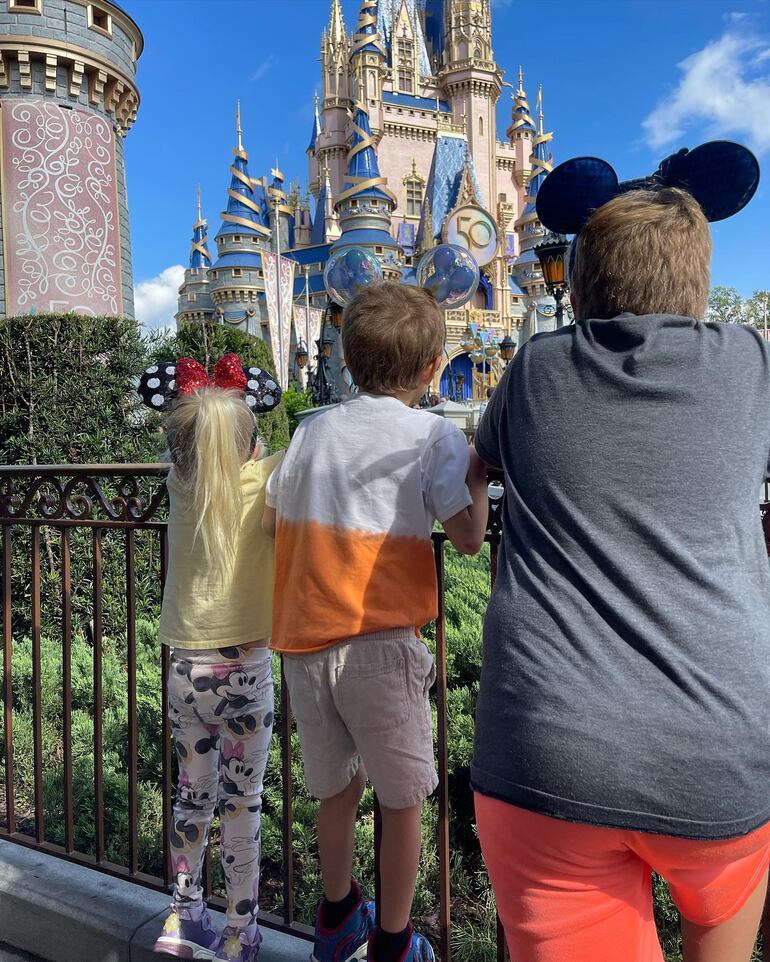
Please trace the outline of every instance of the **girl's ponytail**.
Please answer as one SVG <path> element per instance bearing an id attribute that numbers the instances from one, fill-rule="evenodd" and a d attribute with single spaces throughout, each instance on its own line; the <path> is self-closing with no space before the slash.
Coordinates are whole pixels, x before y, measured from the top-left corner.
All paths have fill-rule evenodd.
<path id="1" fill-rule="evenodd" d="M 241 392 L 213 387 L 202 387 L 192 393 L 179 397 L 168 416 L 166 430 L 178 481 L 190 498 L 191 506 L 197 517 L 195 537 L 200 537 L 206 557 L 213 569 L 225 577 L 234 566 L 242 509 L 240 469 L 248 454 L 255 427 L 255 419 Z"/>

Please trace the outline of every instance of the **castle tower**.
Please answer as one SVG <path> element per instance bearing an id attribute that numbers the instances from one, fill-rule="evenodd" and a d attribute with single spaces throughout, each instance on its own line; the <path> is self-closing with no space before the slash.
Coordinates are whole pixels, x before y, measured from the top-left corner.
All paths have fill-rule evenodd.
<path id="1" fill-rule="evenodd" d="M 377 28 L 377 0 L 362 0 L 356 31 L 352 36 L 350 57 L 351 79 L 355 98 L 366 103 L 370 121 L 378 131 L 382 131 L 382 82 L 385 71 L 386 52 Z"/>
<path id="2" fill-rule="evenodd" d="M 139 104 L 135 68 L 144 44 L 138 25 L 112 0 L 85 3 L 74 0 L 7 0 L 0 11 L 0 111 L 3 161 L 0 224 L 0 314 L 7 316 L 48 311 L 134 316 L 132 267 L 123 139 L 135 120 Z M 38 178 L 28 173 L 22 157 L 25 151 L 35 151 Z M 71 144 L 78 136 L 87 146 L 73 154 Z"/>
<path id="3" fill-rule="evenodd" d="M 295 219 L 293 210 L 284 188 L 284 175 L 277 166 L 271 170 L 272 181 L 267 190 L 268 216 L 273 240 L 274 250 L 278 249 L 277 239 L 280 239 L 280 251 L 284 252 L 294 247 L 294 237 Z"/>
<path id="4" fill-rule="evenodd" d="M 333 251 L 352 246 L 364 247 L 376 256 L 382 266 L 386 278 L 397 279 L 401 276 L 400 247 L 391 235 L 391 215 L 396 206 L 396 200 L 380 173 L 367 113 L 363 104 L 359 102 L 356 107 L 353 123 L 353 137 L 348 156 L 347 172 L 343 191 L 335 197 L 334 207 L 339 217 L 342 233 L 332 247 Z"/>
<path id="5" fill-rule="evenodd" d="M 200 189 L 198 189 L 197 212 L 197 219 L 193 227 L 193 233 L 188 267 L 185 271 L 184 281 L 179 290 L 178 310 L 175 319 L 178 327 L 191 322 L 201 323 L 214 317 L 215 309 L 209 291 L 208 271 L 211 266 L 211 257 L 208 249 L 207 224 L 201 213 Z"/>
<path id="6" fill-rule="evenodd" d="M 529 330 L 525 325 L 520 342 L 524 341 L 527 335 L 552 328 L 554 315 L 553 302 L 547 293 L 534 247 L 544 239 L 546 232 L 537 217 L 536 199 L 539 188 L 546 176 L 553 168 L 552 157 L 549 147 L 554 134 L 545 131 L 542 104 L 542 86 L 538 92 L 537 109 L 538 119 L 536 135 L 533 140 L 524 210 L 514 225 L 519 239 L 520 255 L 513 269 L 513 275 L 518 285 L 526 294 L 530 301 Z"/>
<path id="7" fill-rule="evenodd" d="M 325 159 L 328 164 L 333 189 L 335 193 L 341 190 L 344 177 L 347 148 L 349 111 L 353 104 L 350 86 L 350 67 L 349 63 L 351 43 L 346 30 L 340 0 L 332 0 L 328 30 L 324 31 L 321 42 L 321 64 L 323 88 L 322 111 L 322 124 L 323 136 L 316 147 L 316 157 L 319 164 Z"/>
<path id="8" fill-rule="evenodd" d="M 317 92 L 314 95 L 314 117 L 310 140 L 306 152 L 308 159 L 308 184 L 310 192 L 314 197 L 317 197 L 321 187 L 319 177 L 320 173 L 319 154 L 321 131 L 321 120 L 319 114 L 319 100 Z"/>
<path id="9" fill-rule="evenodd" d="M 502 89 L 502 74 L 494 60 L 491 42 L 491 23 L 490 0 L 446 0 L 444 35 L 444 71 L 441 82 L 449 97 L 456 123 L 463 117 L 467 126 L 467 135 L 478 178 L 483 206 L 490 210 L 494 210 L 496 177 L 496 104 Z"/>
<path id="10" fill-rule="evenodd" d="M 261 251 L 270 247 L 271 232 L 268 226 L 265 195 L 261 181 L 252 181 L 248 171 L 248 155 L 243 146 L 239 106 L 236 115 L 237 133 L 237 145 L 233 152 L 235 159 L 230 167 L 231 183 L 229 188 L 227 209 L 221 214 L 222 224 L 215 238 L 219 255 L 209 272 L 209 287 L 217 315 L 223 322 L 260 336 L 263 305 L 260 296 L 264 291 Z"/>

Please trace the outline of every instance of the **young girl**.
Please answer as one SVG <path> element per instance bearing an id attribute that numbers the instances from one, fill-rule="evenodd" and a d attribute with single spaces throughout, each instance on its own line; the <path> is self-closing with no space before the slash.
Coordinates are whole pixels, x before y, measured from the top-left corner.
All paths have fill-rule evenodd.
<path id="1" fill-rule="evenodd" d="M 235 354 L 220 359 L 210 380 L 202 366 L 188 358 L 147 368 L 138 389 L 144 403 L 156 410 L 170 410 L 165 427 L 172 466 L 168 479 L 170 506 L 168 529 L 169 561 L 159 628 L 160 641 L 172 646 L 168 679 L 169 714 L 180 771 L 169 842 L 174 883 L 173 904 L 154 950 L 185 958 L 255 962 L 261 938 L 256 922 L 260 857 L 261 792 L 273 722 L 273 685 L 268 641 L 272 616 L 273 546 L 261 529 L 266 481 L 282 456 L 262 457 L 261 443 L 254 444 L 255 412 L 272 410 L 280 399 L 280 388 L 258 368 L 244 369 Z M 228 899 L 227 925 L 221 938 L 213 930 L 204 902 L 201 875 L 209 829 L 217 804 L 221 822 L 221 858 Z"/>

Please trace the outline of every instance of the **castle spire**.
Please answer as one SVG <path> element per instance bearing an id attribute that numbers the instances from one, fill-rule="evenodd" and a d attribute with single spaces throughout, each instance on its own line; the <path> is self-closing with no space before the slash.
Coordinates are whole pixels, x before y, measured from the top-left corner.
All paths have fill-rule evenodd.
<path id="1" fill-rule="evenodd" d="M 206 269 L 211 266 L 211 259 L 207 244 L 206 221 L 203 219 L 201 209 L 201 194 L 200 187 L 197 187 L 197 222 L 194 224 L 189 263 L 189 267 L 193 269 L 203 268 Z"/>
<path id="2" fill-rule="evenodd" d="M 538 131 L 533 141 L 531 160 L 531 173 L 527 193 L 527 204 L 526 213 L 533 213 L 535 198 L 540 186 L 547 175 L 553 168 L 552 157 L 548 146 L 553 138 L 553 132 L 544 132 L 544 124 L 542 104 L 542 85 L 540 85 L 538 96 Z"/>
<path id="3" fill-rule="evenodd" d="M 329 44 L 336 45 L 345 41 L 347 37 L 347 33 L 344 22 L 341 0 L 332 0 L 328 36 Z"/>
<path id="4" fill-rule="evenodd" d="M 519 66 L 519 81 L 518 88 L 513 95 L 512 121 L 506 133 L 511 143 L 522 137 L 530 138 L 536 131 L 535 123 L 531 115 L 527 97 L 523 84 L 523 68 Z"/>
<path id="5" fill-rule="evenodd" d="M 351 58 L 361 53 L 376 53 L 384 58 L 386 54 L 377 26 L 377 0 L 362 0 L 356 30 L 352 37 L 352 43 Z"/>
<path id="6" fill-rule="evenodd" d="M 538 132 L 541 136 L 544 132 L 543 121 L 542 91 L 542 83 L 539 84 L 537 101 L 538 117 Z"/>
<path id="7" fill-rule="evenodd" d="M 314 117 L 311 138 L 307 150 L 309 152 L 315 151 L 321 131 L 321 122 L 319 112 L 319 99 L 317 91 L 314 94 Z"/>
<path id="8" fill-rule="evenodd" d="M 238 100 L 236 114 L 237 145 L 233 153 L 235 158 L 230 168 L 231 182 L 227 192 L 228 198 L 227 208 L 221 216 L 223 222 L 217 237 L 227 234 L 251 233 L 269 237 L 270 233 L 265 220 L 263 207 L 255 193 L 255 185 L 248 173 L 248 155 L 243 147 L 241 123 L 240 104 Z"/>

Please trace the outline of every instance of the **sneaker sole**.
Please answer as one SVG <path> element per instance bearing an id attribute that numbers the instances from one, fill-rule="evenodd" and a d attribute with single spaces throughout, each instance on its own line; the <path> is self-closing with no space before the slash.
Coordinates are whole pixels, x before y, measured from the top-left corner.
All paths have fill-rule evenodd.
<path id="1" fill-rule="evenodd" d="M 340 962 L 358 962 L 366 958 L 368 945 L 368 941 L 356 950 L 357 951 Z M 309 961 L 310 962 L 319 962 L 312 952 Z"/>
<path id="2" fill-rule="evenodd" d="M 207 949 L 197 944 L 178 940 L 170 940 L 166 941 L 161 938 L 156 941 L 153 951 L 159 954 L 166 954 L 177 958 L 207 960 L 213 960 L 215 955 L 215 949 Z"/>

